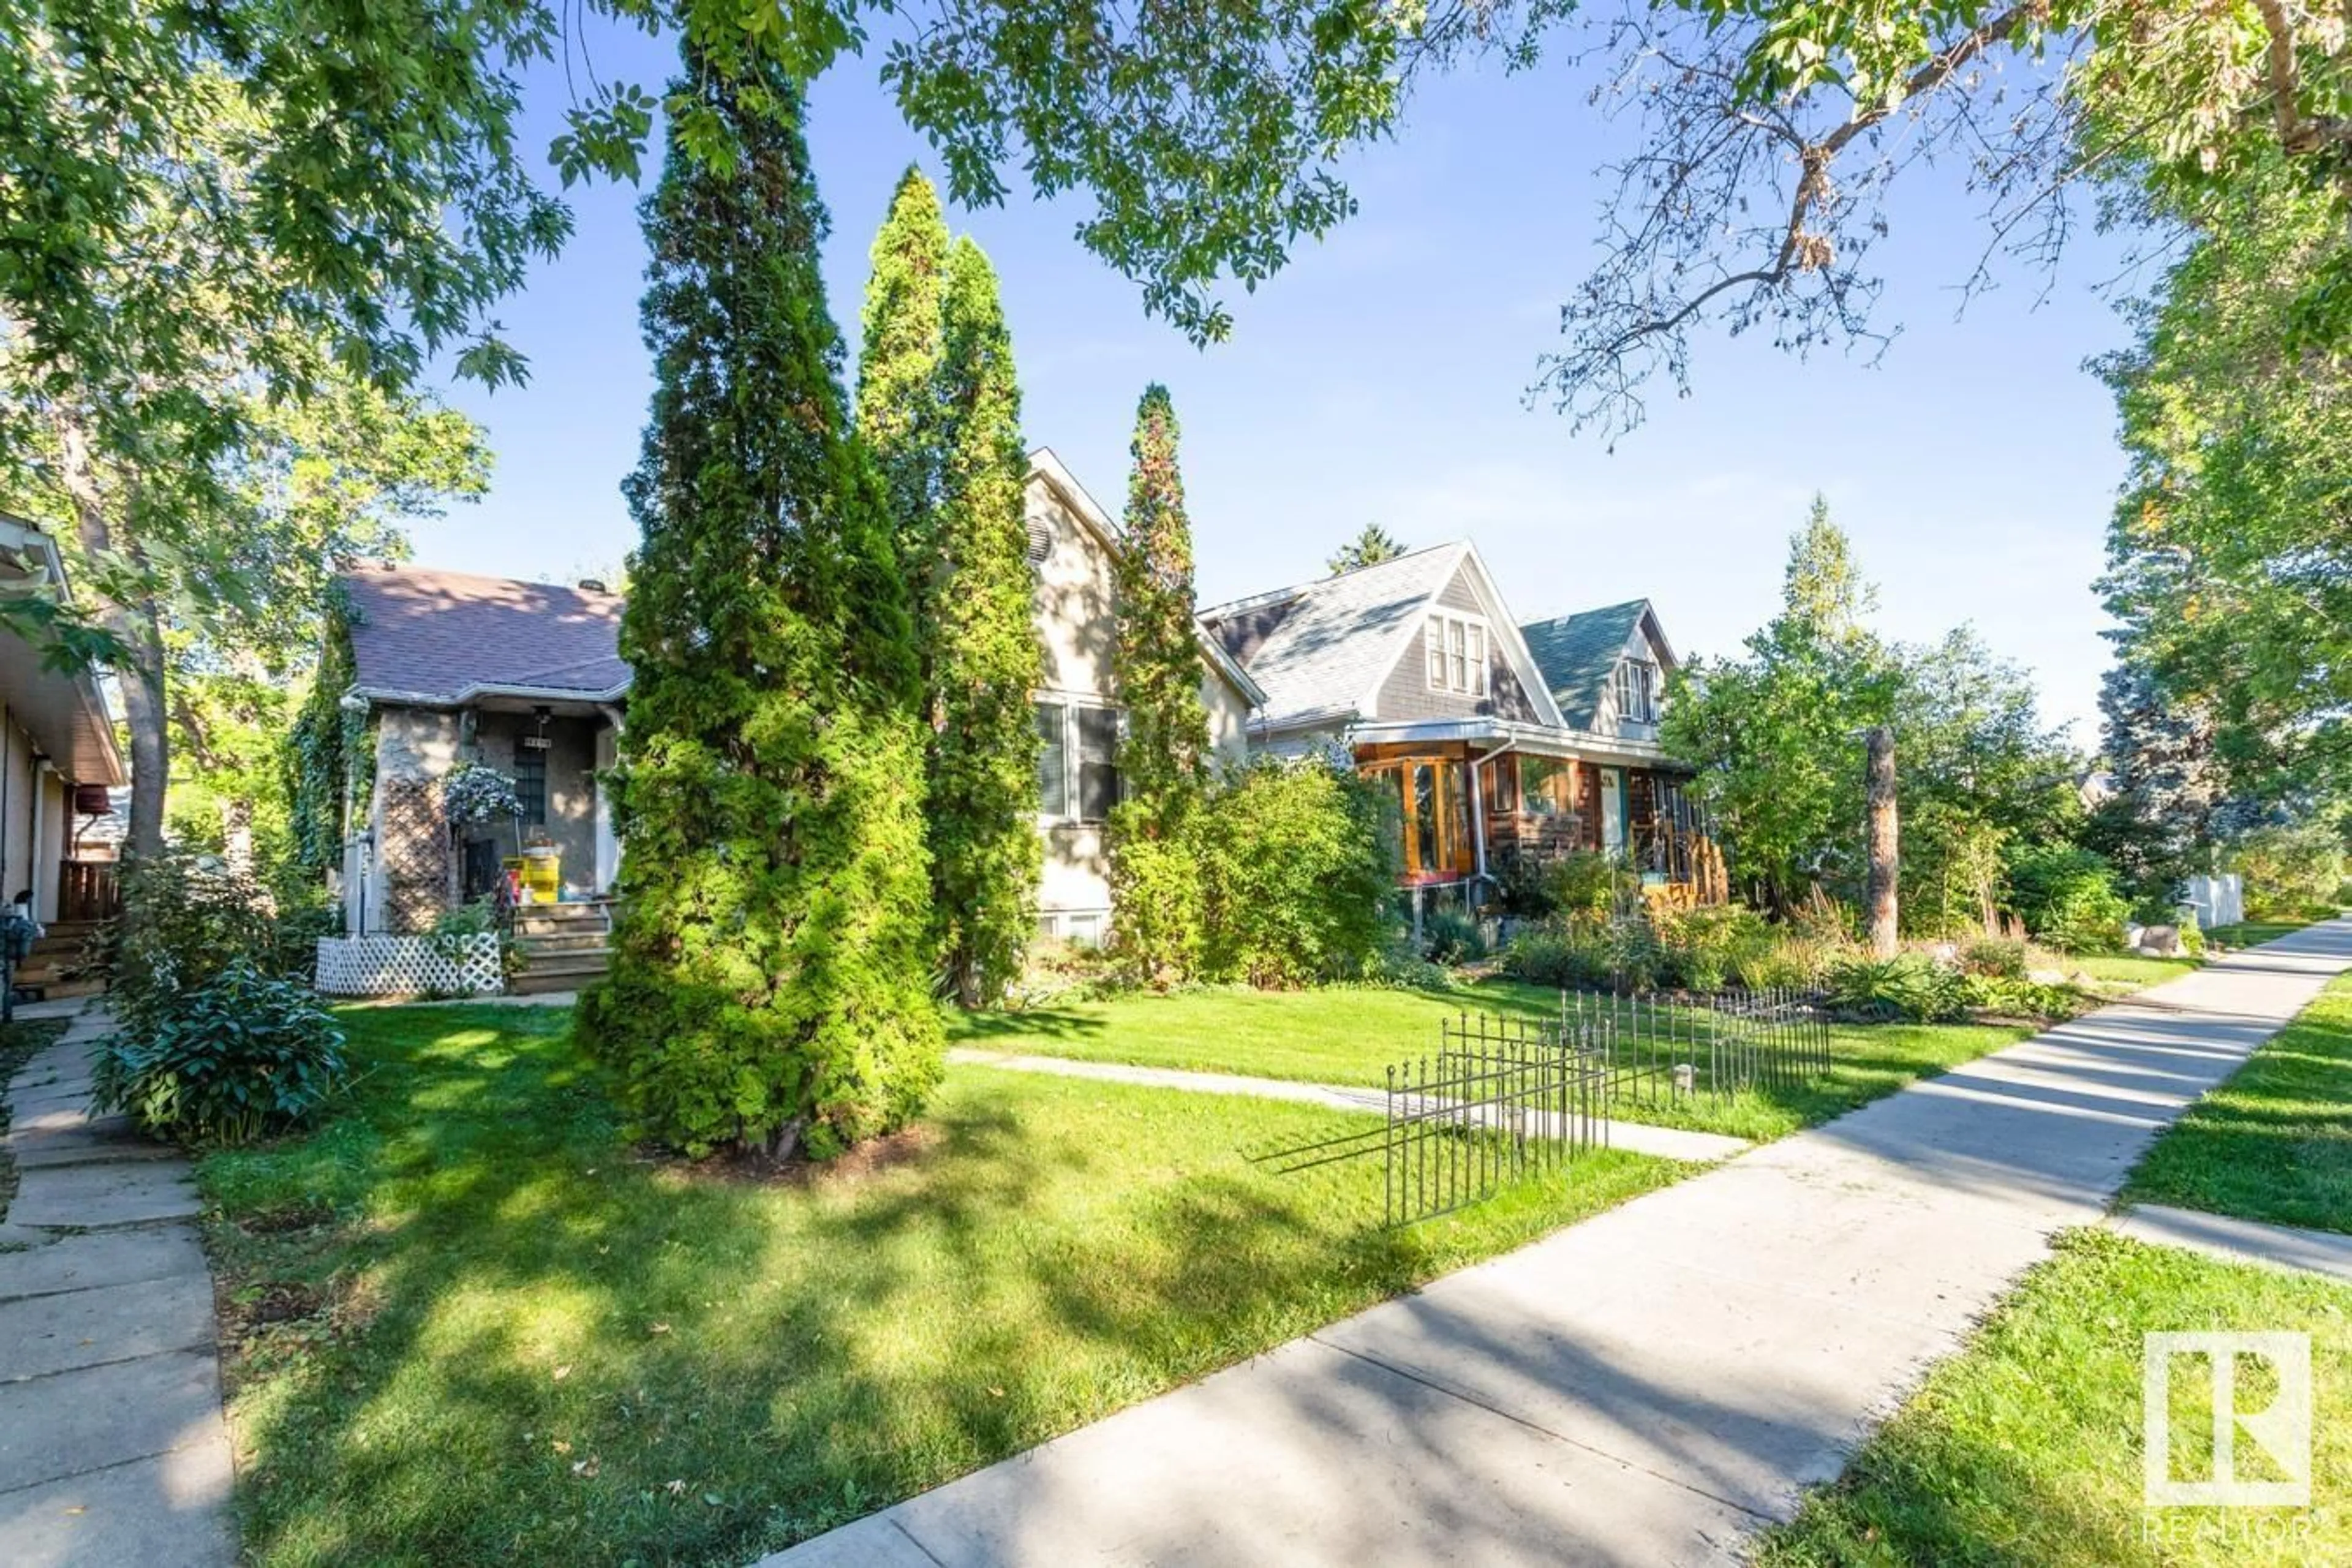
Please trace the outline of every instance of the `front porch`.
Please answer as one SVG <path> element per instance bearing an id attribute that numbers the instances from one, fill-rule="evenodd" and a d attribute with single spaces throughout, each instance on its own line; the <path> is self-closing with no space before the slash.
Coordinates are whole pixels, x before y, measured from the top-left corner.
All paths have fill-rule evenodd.
<path id="1" fill-rule="evenodd" d="M 1535 751 L 1510 742 L 1404 741 L 1358 743 L 1354 754 L 1360 773 L 1395 791 L 1400 835 L 1401 886 L 1435 891 L 1475 909 L 1486 900 L 1501 869 L 1515 860 L 1548 864 L 1582 851 L 1623 860 L 1640 874 L 1649 896 L 1675 904 L 1713 901 L 1706 869 L 1712 852 L 1679 772 L 1665 766 Z"/>

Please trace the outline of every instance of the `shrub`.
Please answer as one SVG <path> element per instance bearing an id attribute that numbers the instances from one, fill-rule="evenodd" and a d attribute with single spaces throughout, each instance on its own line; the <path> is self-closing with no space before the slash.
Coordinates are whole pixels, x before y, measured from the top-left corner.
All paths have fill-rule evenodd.
<path id="1" fill-rule="evenodd" d="M 1829 1003 L 1835 1011 L 1847 1017 L 1868 1022 L 1948 1022 L 1963 1016 L 1968 1004 L 1961 974 L 1919 952 L 1903 952 L 1888 959 L 1853 958 L 1838 964 L 1828 976 Z"/>
<path id="2" fill-rule="evenodd" d="M 121 1031 L 100 1041 L 93 1059 L 93 1108 L 124 1110 L 150 1133 L 190 1143 L 240 1143 L 305 1121 L 340 1087 L 346 1074 L 342 1033 L 303 984 L 270 975 L 240 956 L 199 984 L 180 993 L 170 1014 L 137 1032 Z"/>
<path id="3" fill-rule="evenodd" d="M 1992 936 L 1979 936 L 1961 944 L 1958 956 L 1961 970 L 1971 976 L 2022 981 L 2028 976 L 2029 958 L 2027 944 L 2022 940 Z"/>
<path id="4" fill-rule="evenodd" d="M 1436 910 L 1425 914 L 1423 924 L 1423 953 L 1431 963 L 1444 965 L 1475 961 L 1486 955 L 1486 944 L 1476 922 L 1468 916 L 1451 910 Z"/>
<path id="5" fill-rule="evenodd" d="M 2130 908 L 2118 890 L 2113 868 L 2104 858 L 2071 844 L 2021 845 L 2011 852 L 2008 867 L 2012 906 L 2035 938 L 2057 951 L 2074 953 L 2111 950 L 2120 945 Z"/>
<path id="6" fill-rule="evenodd" d="M 269 902 L 251 879 L 200 864 L 194 856 L 174 850 L 131 864 L 122 876 L 122 910 L 108 930 L 100 961 L 110 984 L 110 1011 L 126 1034 L 149 1035 L 171 1018 L 184 994 L 194 992 L 237 960 L 273 969 L 296 956 L 282 952 Z"/>
<path id="7" fill-rule="evenodd" d="M 2344 838 L 2336 828 L 2320 821 L 2267 826 L 2249 833 L 2230 846 L 2227 864 L 2243 878 L 2245 912 L 2252 920 L 2318 918 L 2333 912 L 2346 872 Z"/>
<path id="8" fill-rule="evenodd" d="M 1661 978 L 1666 984 L 1698 991 L 1715 991 L 1732 982 L 1752 984 L 1749 969 L 1771 949 L 1774 936 L 1761 914 L 1735 903 L 1661 911 L 1654 920 L 1660 957 Z"/>
<path id="9" fill-rule="evenodd" d="M 1849 943 L 1784 932 L 1778 934 L 1764 950 L 1746 960 L 1738 977 L 1742 984 L 1759 989 L 1777 988 L 1810 990 L 1823 986 L 1832 970 L 1853 955 Z"/>
<path id="10" fill-rule="evenodd" d="M 1507 945 L 1501 960 L 1504 973 L 1528 984 L 1562 989 L 1609 984 L 1610 970 L 1605 942 L 1599 932 L 1589 929 L 1553 926 L 1521 931 Z"/>
<path id="11" fill-rule="evenodd" d="M 1389 840 L 1381 831 L 1381 803 L 1372 784 L 1312 761 L 1294 765 L 1264 757 L 1235 773 L 1195 816 L 1192 850 L 1201 883 L 1200 977 L 1276 988 L 1361 977 L 1381 950 L 1389 927 L 1384 907 L 1393 877 Z"/>
<path id="12" fill-rule="evenodd" d="M 2093 1005 L 2092 999 L 2074 986 L 2036 982 L 2019 976 L 1970 973 L 1962 977 L 1961 996 L 1968 1009 L 2008 1016 L 2053 1022 L 2075 1016 Z"/>

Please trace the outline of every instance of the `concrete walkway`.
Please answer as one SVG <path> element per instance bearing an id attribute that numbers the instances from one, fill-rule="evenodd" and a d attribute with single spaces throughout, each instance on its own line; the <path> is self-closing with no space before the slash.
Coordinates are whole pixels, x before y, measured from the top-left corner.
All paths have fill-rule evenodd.
<path id="1" fill-rule="evenodd" d="M 1267 1099 L 1318 1105 L 1343 1110 L 1385 1114 L 1387 1099 L 1382 1089 L 1315 1083 L 958 1047 L 947 1053 L 950 1062 L 1185 1091 Z M 1599 1136 L 1610 1147 L 1686 1162 L 1711 1163 L 1738 1155 L 1751 1147 L 1748 1141 L 1726 1135 L 1610 1120 L 1601 1121 Z"/>
<path id="2" fill-rule="evenodd" d="M 227 1506 L 233 1469 L 220 1398 L 211 1278 L 191 1219 L 200 1207 L 185 1163 L 171 1151 L 136 1138 L 121 1118 L 89 1119 L 88 1046 L 107 1029 L 102 1012 L 80 1012 L 64 1039 L 35 1057 L 8 1088 L 13 1126 L 0 1146 L 17 1167 L 20 1185 L 0 1229 L 0 1563 L 22 1568 L 58 1564 L 139 1564 L 141 1568 L 223 1568 L 236 1559 Z"/>
<path id="3" fill-rule="evenodd" d="M 2131 1239 L 2187 1248 L 2226 1260 L 2327 1276 L 2352 1284 L 2352 1235 L 2285 1226 L 2151 1204 L 2131 1207 L 2110 1217 L 2109 1227 Z"/>
<path id="4" fill-rule="evenodd" d="M 1731 1559 L 1754 1530 L 1792 1513 L 1805 1487 L 1834 1479 L 1853 1448 L 2066 1226 L 2098 1223 L 2129 1167 L 2186 1104 L 2222 1079 L 2352 961 L 2352 922 L 2336 921 L 2238 955 L 1696 1176 L 770 1559 L 762 1568 L 1019 1563 L 1685 1563 Z"/>

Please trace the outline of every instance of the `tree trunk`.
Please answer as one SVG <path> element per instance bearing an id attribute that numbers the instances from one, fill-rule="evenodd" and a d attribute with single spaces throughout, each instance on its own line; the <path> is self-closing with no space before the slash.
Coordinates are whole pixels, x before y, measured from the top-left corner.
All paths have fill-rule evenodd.
<path id="1" fill-rule="evenodd" d="M 100 606 L 100 624 L 121 644 L 127 657 L 117 670 L 130 742 L 131 805 L 124 855 L 127 859 L 151 858 L 162 853 L 167 769 L 169 764 L 164 659 L 160 616 L 152 597 L 144 595 L 130 605 L 105 597 Z M 74 508 L 77 536 L 85 560 L 100 562 L 118 551 L 138 561 L 142 555 L 136 540 L 116 540 L 84 426 L 77 415 L 62 410 L 55 418 L 60 447 L 60 475 Z"/>
<path id="2" fill-rule="evenodd" d="M 225 863 L 230 872 L 240 877 L 251 877 L 256 869 L 252 802 L 233 797 L 223 800 L 221 807 Z"/>
<path id="3" fill-rule="evenodd" d="M 1869 945 L 1875 957 L 1889 957 L 1897 951 L 1899 939 L 1898 902 L 1899 835 L 1894 731 L 1886 726 L 1876 726 L 1867 731 L 1867 825 Z"/>

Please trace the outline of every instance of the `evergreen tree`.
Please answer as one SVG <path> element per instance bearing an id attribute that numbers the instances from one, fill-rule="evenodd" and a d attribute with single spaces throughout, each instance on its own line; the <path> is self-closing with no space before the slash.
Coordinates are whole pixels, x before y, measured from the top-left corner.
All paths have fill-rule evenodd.
<path id="1" fill-rule="evenodd" d="M 886 487 L 899 557 L 906 563 L 911 606 L 919 620 L 928 610 L 936 575 L 922 569 L 937 556 L 931 534 L 940 497 L 948 434 L 941 403 L 949 236 L 937 192 L 918 168 L 910 166 L 903 175 L 870 252 L 871 269 L 863 309 L 857 400 L 857 426 Z"/>
<path id="2" fill-rule="evenodd" d="M 1143 977 L 1160 983 L 1188 975 L 1197 960 L 1201 939 L 1201 889 L 1185 834 L 1205 786 L 1209 744 L 1206 710 L 1201 698 L 1202 663 L 1195 633 L 1192 544 L 1178 461 L 1178 426 L 1167 389 L 1153 383 L 1141 397 L 1134 437 L 1124 552 L 1118 564 L 1118 630 L 1113 668 L 1128 719 L 1118 753 L 1124 797 L 1111 813 L 1110 855 L 1118 944 Z"/>
<path id="3" fill-rule="evenodd" d="M 1376 522 L 1368 522 L 1356 537 L 1341 547 L 1327 563 L 1329 573 L 1337 576 L 1408 554 L 1408 547 Z"/>
<path id="4" fill-rule="evenodd" d="M 932 856 L 935 915 L 949 979 L 960 1002 L 971 1007 L 1001 998 L 1032 933 L 1042 847 L 1035 826 L 1039 742 L 1030 696 L 1043 677 L 1043 652 L 1035 626 L 1025 519 L 1026 459 L 1019 430 L 1020 395 L 994 272 L 977 245 L 960 237 L 951 247 L 944 304 L 945 359 L 941 385 L 947 433 L 932 576 L 939 586 L 927 634 L 932 715 L 926 826 Z"/>
<path id="5" fill-rule="evenodd" d="M 940 1026 L 929 999 L 917 669 L 883 487 L 849 426 L 839 378 L 844 349 L 824 308 L 817 256 L 826 219 L 811 184 L 797 86 L 758 61 L 711 70 L 690 46 L 674 96 L 662 179 L 643 210 L 653 256 L 642 315 L 657 376 L 642 461 L 624 488 L 642 532 L 620 644 L 635 674 L 617 781 L 618 821 L 628 840 L 611 974 L 583 999 L 579 1024 L 589 1047 L 619 1072 L 626 1105 L 647 1132 L 698 1155 L 722 1144 L 824 1157 L 907 1121 L 940 1076 Z"/>

